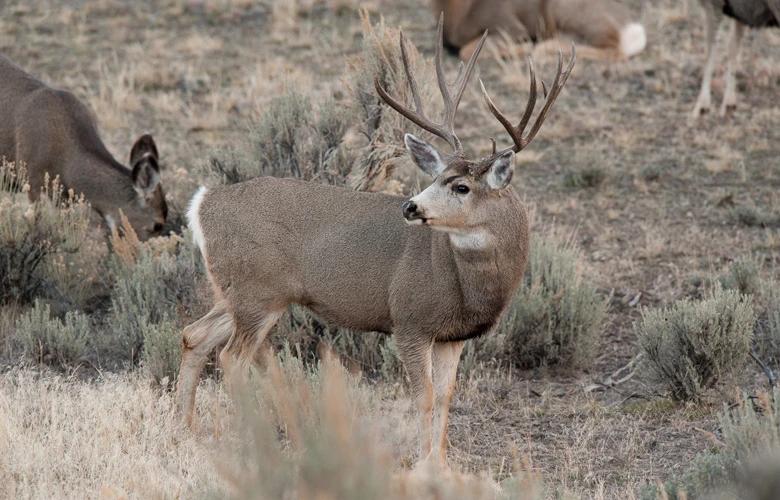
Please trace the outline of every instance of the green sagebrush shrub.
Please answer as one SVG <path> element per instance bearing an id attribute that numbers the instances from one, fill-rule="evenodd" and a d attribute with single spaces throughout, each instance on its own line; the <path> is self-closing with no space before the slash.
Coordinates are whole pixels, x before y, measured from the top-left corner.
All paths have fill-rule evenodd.
<path id="1" fill-rule="evenodd" d="M 636 328 L 640 348 L 645 355 L 646 365 L 654 376 L 668 387 L 673 398 L 679 400 L 695 400 L 700 398 L 706 388 L 712 387 L 715 383 L 743 367 L 749 354 L 755 318 L 750 298 L 734 290 L 717 289 L 709 298 L 700 301 L 682 300 L 665 309 L 645 310 Z"/>
<path id="2" fill-rule="evenodd" d="M 350 122 L 345 107 L 331 100 L 326 100 L 315 106 L 307 95 L 292 90 L 270 100 L 259 120 L 250 126 L 247 134 L 248 142 L 244 151 L 240 148 L 226 150 L 211 158 L 207 167 L 208 173 L 224 183 L 237 183 L 260 176 L 291 177 L 337 185 L 346 185 L 353 161 L 343 143 Z"/>
<path id="3" fill-rule="evenodd" d="M 114 239 L 115 254 L 110 266 L 115 279 L 111 295 L 111 305 L 105 320 L 100 351 L 107 361 L 119 364 L 135 363 L 140 360 L 141 365 L 158 381 L 168 378 L 171 382 L 177 373 L 180 356 L 181 343 L 179 317 L 186 316 L 195 303 L 197 282 L 203 274 L 201 259 L 186 232 L 183 237 L 173 237 L 152 242 L 121 243 L 121 240 Z"/>
<path id="4" fill-rule="evenodd" d="M 77 311 L 66 313 L 63 320 L 52 318 L 49 305 L 36 300 L 32 308 L 19 317 L 15 326 L 15 341 L 19 346 L 23 356 L 28 360 L 58 368 L 65 368 L 74 366 L 87 359 L 89 338 L 91 331 L 89 317 Z"/>

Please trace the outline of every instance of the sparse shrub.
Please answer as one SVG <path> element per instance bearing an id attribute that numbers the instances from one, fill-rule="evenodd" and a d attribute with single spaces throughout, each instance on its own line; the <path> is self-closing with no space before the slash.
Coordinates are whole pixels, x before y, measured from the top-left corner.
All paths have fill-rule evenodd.
<path id="1" fill-rule="evenodd" d="M 736 290 L 743 294 L 755 295 L 759 292 L 761 282 L 759 274 L 759 266 L 755 259 L 751 258 L 743 258 L 734 261 L 730 267 L 728 273 L 720 277 L 720 283 L 724 288 Z"/>
<path id="2" fill-rule="evenodd" d="M 563 180 L 564 186 L 571 189 L 575 189 L 594 188 L 600 186 L 606 178 L 606 173 L 601 167 L 595 166 L 588 167 L 576 170 L 570 170 L 565 173 Z"/>
<path id="3" fill-rule="evenodd" d="M 444 476 L 434 472 L 397 470 L 397 461 L 388 446 L 388 442 L 412 430 L 415 426 L 399 425 L 398 420 L 376 411 L 378 396 L 345 372 L 339 363 L 327 358 L 317 367 L 304 368 L 297 360 L 283 353 L 269 365 L 269 374 L 255 383 L 242 384 L 239 388 L 237 429 L 241 439 L 230 443 L 219 459 L 223 473 L 231 487 L 232 498 L 318 498 L 403 500 L 410 499 L 521 499 L 544 498 L 544 491 L 536 478 L 517 476 L 506 481 L 504 491 L 491 478 L 455 472 Z"/>
<path id="4" fill-rule="evenodd" d="M 33 307 L 18 319 L 15 326 L 16 333 L 15 338 L 20 347 L 25 358 L 35 362 L 61 368 L 73 366 L 84 360 L 87 353 L 88 341 L 91 334 L 89 318 L 78 312 L 68 312 L 65 316 L 64 321 L 51 317 L 50 307 L 46 304 L 36 300 Z"/>
<path id="5" fill-rule="evenodd" d="M 756 331 L 756 343 L 758 352 L 769 361 L 776 365 L 780 365 L 780 283 L 773 280 L 766 280 L 761 282 L 761 290 L 760 297 L 762 309 L 758 316 Z"/>
<path id="6" fill-rule="evenodd" d="M 373 26 L 365 11 L 361 15 L 362 22 L 363 40 L 362 54 L 350 70 L 349 84 L 352 92 L 353 105 L 360 133 L 366 140 L 366 145 L 357 151 L 356 173 L 354 183 L 356 189 L 372 191 L 409 192 L 416 186 L 419 173 L 406 154 L 403 146 L 402 137 L 405 132 L 412 132 L 421 137 L 429 139 L 431 135 L 410 122 L 401 115 L 382 103 L 374 87 L 374 79 L 378 80 L 383 87 L 402 102 L 411 102 L 411 94 L 403 69 L 399 41 L 399 29 L 386 27 L 383 20 Z M 441 111 L 432 62 L 422 56 L 408 39 L 407 46 L 410 66 L 416 79 L 422 100 L 431 116 L 438 116 Z"/>
<path id="7" fill-rule="evenodd" d="M 677 499 L 689 498 L 748 499 L 762 500 L 775 497 L 764 495 L 767 487 L 772 485 L 771 477 L 776 482 L 780 468 L 780 398 L 780 391 L 776 389 L 772 395 L 764 393 L 755 398 L 744 397 L 736 407 L 724 409 L 719 417 L 720 430 L 722 435 L 719 448 L 698 454 L 684 473 L 674 480 L 668 481 L 663 486 L 668 498 Z M 647 500 L 659 498 L 659 490 L 655 485 L 644 488 L 640 497 Z"/>
<path id="8" fill-rule="evenodd" d="M 736 291 L 717 289 L 709 299 L 698 301 L 682 300 L 665 309 L 645 310 L 636 328 L 639 344 L 647 360 L 647 366 L 657 379 L 667 385 L 673 397 L 678 400 L 695 400 L 701 397 L 705 389 L 711 387 L 720 380 L 743 367 L 749 353 L 755 317 L 750 299 Z"/>
<path id="9" fill-rule="evenodd" d="M 780 284 L 772 279 L 762 279 L 760 275 L 760 263 L 754 258 L 750 257 L 736 260 L 732 263 L 727 274 L 720 277 L 720 282 L 724 288 L 737 290 L 741 293 L 751 295 L 756 313 L 756 321 L 754 329 L 754 346 L 757 352 L 764 360 L 774 364 L 780 363 Z"/>
<path id="10" fill-rule="evenodd" d="M 529 262 L 523 282 L 498 328 L 496 337 L 481 339 L 474 346 L 468 347 L 465 356 L 469 364 L 474 365 L 473 353 L 477 352 L 477 357 L 491 356 L 522 368 L 529 368 L 556 364 L 578 367 L 587 366 L 592 359 L 596 342 L 606 314 L 606 301 L 598 295 L 594 287 L 584 281 L 580 268 L 580 255 L 571 242 L 562 243 L 556 238 L 532 238 Z"/>
<path id="11" fill-rule="evenodd" d="M 0 305 L 11 302 L 32 303 L 37 296 L 67 297 L 69 290 L 59 290 L 59 281 L 48 274 L 55 256 L 76 252 L 85 239 L 89 220 L 89 208 L 82 198 L 62 194 L 58 181 L 46 182 L 47 187 L 39 200 L 33 203 L 28 202 L 26 193 L 30 188 L 26 178 L 26 171 L 4 161 L 0 167 Z M 14 188 L 21 188 L 22 194 L 13 193 Z"/>
<path id="12" fill-rule="evenodd" d="M 270 100 L 260 120 L 248 128 L 249 143 L 245 154 L 238 150 L 227 150 L 210 159 L 206 169 L 224 183 L 234 183 L 260 176 L 291 177 L 337 185 L 346 185 L 353 161 L 343 143 L 348 126 L 348 116 L 343 107 L 328 99 L 316 107 L 306 95 L 293 90 Z"/>
<path id="13" fill-rule="evenodd" d="M 756 207 L 740 205 L 733 208 L 731 212 L 731 216 L 734 221 L 748 227 L 760 227 L 765 228 L 780 225 L 780 216 L 766 212 Z"/>
<path id="14" fill-rule="evenodd" d="M 169 373 L 173 355 L 171 351 L 174 340 L 167 337 L 175 330 L 177 318 L 186 315 L 196 302 L 196 284 L 202 273 L 201 260 L 188 235 L 157 239 L 142 243 L 136 239 L 129 224 L 123 223 L 126 235 L 124 239 L 112 238 L 115 255 L 110 266 L 115 279 L 112 291 L 110 310 L 104 322 L 104 332 L 99 351 L 110 360 L 121 363 L 136 362 L 143 352 L 143 364 L 151 369 L 155 378 L 161 379 Z M 174 337 L 176 344 L 180 341 L 177 333 Z"/>
<path id="15" fill-rule="evenodd" d="M 169 386 L 176 379 L 181 359 L 181 332 L 174 321 L 164 321 L 160 323 L 146 325 L 143 333 L 142 366 L 153 379 L 165 386 Z"/>

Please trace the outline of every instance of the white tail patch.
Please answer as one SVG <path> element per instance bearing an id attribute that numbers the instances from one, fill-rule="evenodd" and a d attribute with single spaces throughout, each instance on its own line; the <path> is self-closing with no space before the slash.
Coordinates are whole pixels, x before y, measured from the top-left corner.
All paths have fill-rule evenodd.
<path id="1" fill-rule="evenodd" d="M 624 26 L 620 31 L 620 51 L 624 56 L 629 57 L 636 55 L 644 50 L 647 42 L 645 29 L 640 23 L 633 22 Z"/>
<path id="2" fill-rule="evenodd" d="M 192 233 L 193 240 L 200 250 L 204 258 L 206 257 L 205 248 L 205 240 L 199 216 L 200 206 L 208 189 L 204 186 L 200 186 L 192 198 L 187 213 L 188 225 Z"/>

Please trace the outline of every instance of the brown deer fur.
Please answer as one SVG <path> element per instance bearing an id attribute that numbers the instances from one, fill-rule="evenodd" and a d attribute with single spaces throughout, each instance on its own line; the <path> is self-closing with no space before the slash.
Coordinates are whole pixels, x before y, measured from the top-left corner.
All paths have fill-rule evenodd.
<path id="1" fill-rule="evenodd" d="M 7 58 L 0 54 L 0 133 L 0 156 L 7 160 L 26 164 L 30 185 L 29 197 L 34 200 L 39 197 L 47 172 L 50 179 L 59 178 L 62 186 L 84 196 L 110 226 L 119 222 L 119 209 L 123 212 L 142 240 L 161 231 L 167 216 L 167 207 L 163 190 L 160 183 L 157 149 L 151 135 L 143 135 L 133 146 L 130 157 L 131 168 L 126 167 L 115 160 L 106 148 L 98 134 L 94 118 L 86 107 L 70 92 L 51 88 L 22 70 Z"/>
<path id="2" fill-rule="evenodd" d="M 445 41 L 465 59 L 469 57 L 474 45 L 484 31 L 489 30 L 493 35 L 503 32 L 516 41 L 531 41 L 538 42 L 561 34 L 594 48 L 601 49 L 622 57 L 629 57 L 643 51 L 646 41 L 644 29 L 625 6 L 613 0 L 432 0 L 431 5 L 435 16 L 444 11 L 445 21 Z"/>

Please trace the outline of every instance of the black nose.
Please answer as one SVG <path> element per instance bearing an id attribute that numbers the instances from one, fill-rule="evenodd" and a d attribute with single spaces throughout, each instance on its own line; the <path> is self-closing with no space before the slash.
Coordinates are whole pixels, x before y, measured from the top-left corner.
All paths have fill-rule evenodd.
<path id="1" fill-rule="evenodd" d="M 404 217 L 409 220 L 415 219 L 418 214 L 418 207 L 413 201 L 409 200 L 403 203 L 401 207 L 403 212 Z"/>

